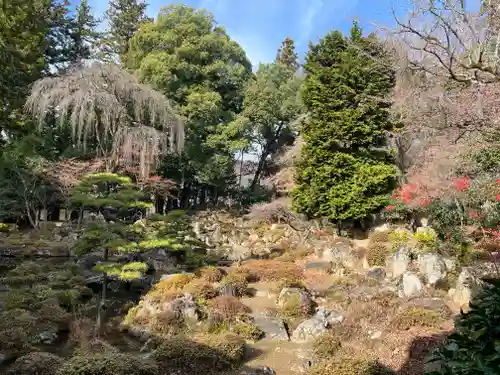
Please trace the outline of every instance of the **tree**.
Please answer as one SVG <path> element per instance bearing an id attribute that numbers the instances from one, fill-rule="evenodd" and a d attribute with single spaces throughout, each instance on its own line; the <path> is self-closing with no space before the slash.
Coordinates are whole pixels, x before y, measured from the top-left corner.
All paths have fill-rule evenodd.
<path id="1" fill-rule="evenodd" d="M 34 83 L 26 105 L 27 111 L 38 119 L 39 125 L 42 129 L 49 115 L 55 115 L 61 127 L 70 126 L 74 140 L 84 147 L 93 146 L 96 155 L 105 159 L 107 171 L 111 171 L 115 165 L 140 166 L 142 176 L 147 176 L 164 151 L 181 149 L 183 145 L 183 127 L 164 96 L 145 85 L 139 84 L 136 78 L 115 65 L 95 63 L 89 67 L 74 67 L 61 76 L 42 79 Z"/>
<path id="2" fill-rule="evenodd" d="M 67 60 L 67 48 L 69 41 L 69 25 L 71 20 L 68 14 L 69 10 L 65 1 L 59 0 L 13 0 L 2 2 L 2 7 L 0 11 L 0 64 L 2 68 L 0 75 L 0 132 L 4 131 L 9 137 L 21 132 L 29 123 L 22 113 L 22 107 L 28 94 L 31 83 L 45 75 L 50 74 L 50 67 L 55 68 Z M 0 144 L 4 140 L 0 136 Z"/>
<path id="3" fill-rule="evenodd" d="M 87 0 L 81 0 L 80 4 L 76 7 L 76 16 L 73 22 L 74 24 L 72 28 L 71 35 L 72 43 L 70 55 L 70 63 L 78 63 L 84 60 L 86 60 L 92 57 L 94 53 L 93 49 L 99 43 L 100 34 L 96 31 L 99 21 L 95 19 Z"/>
<path id="4" fill-rule="evenodd" d="M 276 58 L 276 62 L 284 65 L 290 68 L 291 71 L 296 71 L 299 67 L 297 54 L 295 50 L 295 45 L 294 41 L 290 37 L 286 37 L 282 43 L 278 51 Z"/>
<path id="5" fill-rule="evenodd" d="M 268 158 L 279 154 L 285 146 L 292 144 L 295 137 L 293 127 L 294 123 L 302 113 L 302 105 L 299 90 L 303 79 L 290 70 L 295 68 L 277 62 L 272 64 L 261 64 L 254 80 L 250 81 L 245 91 L 245 97 L 242 115 L 247 119 L 251 129 L 250 134 L 252 142 L 258 149 L 258 165 L 251 184 L 252 190 L 256 187 L 265 169 Z"/>
<path id="6" fill-rule="evenodd" d="M 363 37 L 361 29 L 355 22 L 348 38 L 337 31 L 331 32 L 316 45 L 311 45 L 305 64 L 307 75 L 303 91 L 303 100 L 309 112 L 309 119 L 303 125 L 301 132 L 304 142 L 296 171 L 296 187 L 292 194 L 295 209 L 311 218 L 326 217 L 336 222 L 340 228 L 344 220 L 361 220 L 386 205 L 389 192 L 393 189 L 397 174 L 390 151 L 386 145 L 386 131 L 393 129 L 389 114 L 390 103 L 385 98 L 394 85 L 395 73 L 384 64 L 385 52 L 375 36 Z"/>
<path id="7" fill-rule="evenodd" d="M 241 110 L 243 102 L 243 90 L 247 81 L 251 76 L 251 65 L 241 47 L 229 37 L 224 29 L 215 25 L 213 14 L 182 5 L 171 5 L 161 10 L 155 22 L 143 24 L 136 34 L 132 37 L 126 59 L 128 67 L 143 81 L 151 84 L 173 101 L 184 118 L 186 126 L 186 148 L 182 157 L 165 160 L 162 174 L 181 183 L 180 200 L 184 208 L 191 199 L 198 199 L 204 204 L 207 196 L 211 196 L 213 203 L 234 179 L 234 154 L 227 148 L 216 148 L 210 137 L 217 135 L 235 135 L 234 129 L 229 129 L 228 125 Z"/>
<path id="8" fill-rule="evenodd" d="M 145 2 L 137 0 L 111 0 L 105 14 L 109 22 L 109 32 L 110 36 L 109 41 L 111 52 L 118 56 L 123 60 L 128 51 L 130 40 L 141 25 L 147 22 L 152 22 L 151 18 L 147 17 L 146 12 L 148 4 Z"/>
<path id="9" fill-rule="evenodd" d="M 104 207 L 116 210 L 118 222 L 114 223 L 101 223 L 87 227 L 76 246 L 76 251 L 83 254 L 98 248 L 103 250 L 103 261 L 95 268 L 102 273 L 103 277 L 102 290 L 98 309 L 97 330 L 101 329 L 104 322 L 104 313 L 106 306 L 106 295 L 108 287 L 108 277 L 113 277 L 123 280 L 131 280 L 139 278 L 148 268 L 146 264 L 141 262 L 130 262 L 120 263 L 111 257 L 115 255 L 140 252 L 138 244 L 128 239 L 125 219 L 130 216 L 130 211 L 152 206 L 144 198 L 144 193 L 140 192 L 129 178 L 110 173 L 95 173 L 87 176 L 72 190 L 71 199 L 72 206 L 81 209 L 91 209 L 99 213 Z"/>

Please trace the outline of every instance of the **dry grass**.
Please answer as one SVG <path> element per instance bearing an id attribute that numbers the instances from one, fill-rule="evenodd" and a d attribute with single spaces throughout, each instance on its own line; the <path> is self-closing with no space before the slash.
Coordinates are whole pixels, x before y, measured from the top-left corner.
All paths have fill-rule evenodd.
<path id="1" fill-rule="evenodd" d="M 238 267 L 236 268 L 232 268 L 227 274 L 221 281 L 221 286 L 230 285 L 234 287 L 236 292 L 237 296 L 245 296 L 247 293 L 249 280 L 251 280 L 251 276 L 248 270 Z"/>
<path id="2" fill-rule="evenodd" d="M 239 299 L 234 297 L 228 296 L 219 296 L 209 302 L 209 309 L 214 313 L 219 316 L 225 321 L 235 321 L 238 316 L 242 314 L 246 314 L 251 312 L 250 308 L 242 303 Z"/>
<path id="3" fill-rule="evenodd" d="M 341 341 L 339 337 L 336 332 L 332 330 L 325 333 L 317 337 L 313 342 L 313 351 L 316 358 L 321 359 L 328 359 L 334 357 L 337 353 L 341 346 Z"/>
<path id="4" fill-rule="evenodd" d="M 177 274 L 179 275 L 174 275 L 165 280 L 162 280 L 153 286 L 153 288 L 147 293 L 147 298 L 160 303 L 169 301 L 179 296 L 183 293 L 183 288 L 193 280 L 194 276 L 190 274 Z"/>
<path id="5" fill-rule="evenodd" d="M 348 358 L 340 358 L 338 359 L 328 360 L 319 363 L 313 366 L 308 374 L 311 375 L 329 375 L 333 374 L 338 375 L 388 375 L 392 372 L 377 361 L 371 360 Z"/>
<path id="6" fill-rule="evenodd" d="M 285 279 L 291 279 L 295 280 L 302 279 L 304 275 L 302 269 L 298 266 L 292 263 L 275 260 L 250 260 L 242 265 L 242 267 L 250 272 L 248 273 L 260 281 L 279 281 Z"/>
<path id="7" fill-rule="evenodd" d="M 381 242 L 370 242 L 367 248 L 366 252 L 368 264 L 371 266 L 385 266 L 387 257 L 390 253 L 390 247 L 387 243 Z"/>
<path id="8" fill-rule="evenodd" d="M 400 330 L 407 330 L 413 327 L 423 327 L 435 329 L 440 329 L 442 325 L 445 320 L 442 315 L 439 311 L 432 310 L 419 307 L 411 307 L 402 311 L 396 315 L 392 322 L 393 326 Z"/>
<path id="9" fill-rule="evenodd" d="M 375 242 L 381 243 L 385 243 L 389 242 L 389 232 L 387 231 L 375 231 L 371 233 L 370 232 L 369 239 L 371 243 L 377 243 Z"/>
<path id="10" fill-rule="evenodd" d="M 204 279 L 193 279 L 187 284 L 182 288 L 183 292 L 190 293 L 196 298 L 207 299 L 211 299 L 217 297 L 217 291 L 212 285 L 212 284 Z"/>
<path id="11" fill-rule="evenodd" d="M 305 247 L 297 247 L 299 248 L 290 249 L 286 250 L 285 253 L 275 258 L 275 260 L 293 263 L 299 260 L 307 257 L 313 254 L 314 252 L 315 251 L 311 248 Z"/>

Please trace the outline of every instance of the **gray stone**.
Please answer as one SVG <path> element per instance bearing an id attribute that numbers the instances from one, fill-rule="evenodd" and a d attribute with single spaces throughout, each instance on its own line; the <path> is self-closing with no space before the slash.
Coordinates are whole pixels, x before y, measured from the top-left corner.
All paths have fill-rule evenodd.
<path id="1" fill-rule="evenodd" d="M 470 268 L 464 268 L 460 274 L 457 280 L 456 285 L 454 289 L 450 289 L 448 293 L 453 302 L 459 306 L 467 306 L 473 297 L 478 291 L 481 287 L 483 283 L 478 277 L 476 277 Z"/>
<path id="2" fill-rule="evenodd" d="M 367 272 L 367 277 L 375 279 L 381 281 L 385 279 L 386 275 L 386 271 L 384 267 L 371 267 Z"/>
<path id="3" fill-rule="evenodd" d="M 261 366 L 251 372 L 247 372 L 246 375 L 276 375 L 276 373 L 272 368 L 265 366 Z"/>
<path id="4" fill-rule="evenodd" d="M 447 269 L 446 264 L 439 255 L 435 254 L 427 253 L 429 254 L 424 254 L 419 257 L 419 267 L 420 273 L 424 276 L 426 280 L 428 285 L 433 286 L 437 285 L 445 280 L 447 275 Z"/>
<path id="5" fill-rule="evenodd" d="M 265 335 L 264 340 L 281 341 L 289 341 L 289 336 L 286 328 L 282 320 L 277 318 L 271 317 L 261 314 L 252 314 L 253 322 L 263 331 Z"/>
<path id="6" fill-rule="evenodd" d="M 407 271 L 407 272 L 403 273 L 400 278 L 398 282 L 398 293 L 400 298 L 409 297 L 413 297 L 418 295 L 422 292 L 423 288 L 422 282 L 419 277 L 415 274 L 411 272 Z"/>
<path id="7" fill-rule="evenodd" d="M 317 309 L 316 314 L 311 318 L 301 323 L 294 331 L 291 337 L 292 341 L 300 343 L 309 342 L 313 340 L 318 336 L 325 332 L 333 325 L 342 323 L 344 319 L 343 315 L 337 312 L 333 312 L 321 307 Z"/>
<path id="8" fill-rule="evenodd" d="M 344 267 L 350 269 L 358 269 L 363 267 L 362 254 L 359 250 L 355 248 L 351 242 L 345 239 L 338 239 L 329 247 L 324 249 L 321 254 L 322 261 L 332 262 L 335 267 Z"/>
<path id="9" fill-rule="evenodd" d="M 393 278 L 397 278 L 407 271 L 409 265 L 411 261 L 411 255 L 410 257 L 411 251 L 407 247 L 403 246 L 393 255 L 389 259 L 389 268 L 391 272 L 391 275 Z"/>

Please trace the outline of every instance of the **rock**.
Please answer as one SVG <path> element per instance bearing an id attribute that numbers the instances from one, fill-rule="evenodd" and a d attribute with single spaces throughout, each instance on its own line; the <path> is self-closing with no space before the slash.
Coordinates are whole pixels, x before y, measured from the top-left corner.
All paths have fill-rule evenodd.
<path id="1" fill-rule="evenodd" d="M 283 288 L 280 293 L 277 300 L 277 306 L 281 307 L 285 306 L 288 302 L 294 299 L 298 299 L 300 304 L 305 310 L 309 310 L 312 305 L 312 301 L 309 294 L 305 291 L 301 289 L 297 288 Z"/>
<path id="2" fill-rule="evenodd" d="M 153 270 L 157 272 L 161 272 L 165 273 L 170 272 L 174 269 L 177 263 L 175 256 L 168 251 L 161 248 L 146 251 L 140 255 L 142 261 L 148 265 L 148 268 Z"/>
<path id="3" fill-rule="evenodd" d="M 411 272 L 407 271 L 401 275 L 398 284 L 398 293 L 400 298 L 408 297 L 418 296 L 423 289 L 423 286 L 421 281 L 417 275 Z"/>
<path id="4" fill-rule="evenodd" d="M 283 320 L 277 318 L 271 317 L 261 314 L 252 314 L 253 322 L 256 326 L 257 325 L 265 334 L 264 340 L 281 341 L 289 341 L 289 336 L 286 328 L 284 324 Z"/>
<path id="5" fill-rule="evenodd" d="M 449 295 L 452 300 L 456 304 L 461 307 L 467 307 L 472 298 L 477 292 L 481 287 L 483 282 L 475 276 L 470 268 L 464 268 L 458 277 L 455 288 L 448 291 Z"/>
<path id="6" fill-rule="evenodd" d="M 375 340 L 377 340 L 381 338 L 382 336 L 382 331 L 377 331 L 373 332 L 370 336 L 370 339 Z"/>
<path id="7" fill-rule="evenodd" d="M 445 280 L 447 275 L 447 270 L 446 263 L 442 260 L 440 256 L 436 254 L 427 253 L 419 256 L 419 269 L 421 274 L 426 278 L 427 284 L 431 286 L 435 286 Z"/>
<path id="8" fill-rule="evenodd" d="M 459 265 L 457 260 L 452 258 L 444 257 L 442 259 L 446 266 L 446 270 L 449 272 L 453 272 L 457 270 Z"/>
<path id="9" fill-rule="evenodd" d="M 313 341 L 318 336 L 325 332 L 333 325 L 342 323 L 344 319 L 343 315 L 337 312 L 332 312 L 324 308 L 319 307 L 317 310 L 316 314 L 311 318 L 302 322 L 294 331 L 292 335 L 291 340 L 295 342 L 302 343 Z"/>
<path id="10" fill-rule="evenodd" d="M 386 275 L 386 271 L 384 267 L 371 267 L 368 271 L 366 275 L 367 277 L 375 279 L 379 281 L 381 281 L 385 279 Z"/>
<path id="11" fill-rule="evenodd" d="M 391 274 L 392 278 L 397 278 L 401 275 L 406 272 L 411 261 L 411 254 L 410 250 L 406 247 L 402 246 L 395 254 L 390 257 L 388 261 Z"/>
<path id="12" fill-rule="evenodd" d="M 260 366 L 262 367 L 258 367 L 255 371 L 244 373 L 247 375 L 276 375 L 276 373 L 272 368 L 265 366 Z"/>
<path id="13" fill-rule="evenodd" d="M 237 291 L 233 284 L 227 284 L 225 285 L 223 285 L 219 290 L 219 295 L 222 296 L 229 296 L 236 297 L 237 295 Z"/>
<path id="14" fill-rule="evenodd" d="M 326 248 L 322 251 L 321 257 L 323 261 L 332 262 L 334 266 L 339 267 L 344 267 L 350 269 L 355 269 L 362 268 L 363 264 L 362 260 L 363 256 L 362 252 L 361 252 L 353 246 L 352 242 L 343 238 L 337 238 L 334 242 L 330 247 Z"/>
<path id="15" fill-rule="evenodd" d="M 228 260 L 235 261 L 243 261 L 251 258 L 252 256 L 252 250 L 248 247 L 238 244 L 231 244 L 230 251 L 229 251 L 225 254 L 225 258 Z"/>

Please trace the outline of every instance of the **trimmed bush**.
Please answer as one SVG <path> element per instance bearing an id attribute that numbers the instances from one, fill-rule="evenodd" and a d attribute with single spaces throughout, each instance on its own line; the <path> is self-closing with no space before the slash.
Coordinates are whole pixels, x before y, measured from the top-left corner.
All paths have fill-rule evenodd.
<path id="1" fill-rule="evenodd" d="M 371 243 L 382 242 L 380 243 L 385 243 L 389 242 L 389 231 L 374 231 L 369 235 L 369 239 Z"/>
<path id="2" fill-rule="evenodd" d="M 198 271 L 199 277 L 211 283 L 213 283 L 220 282 L 225 275 L 225 273 L 220 269 L 216 267 L 204 267 Z"/>
<path id="3" fill-rule="evenodd" d="M 220 286 L 223 287 L 226 285 L 232 285 L 236 291 L 236 295 L 241 297 L 247 294 L 248 288 L 248 279 L 249 275 L 244 272 L 240 272 L 238 268 L 230 271 L 221 281 Z"/>
<path id="4" fill-rule="evenodd" d="M 33 352 L 18 358 L 9 369 L 8 375 L 55 375 L 64 362 L 64 359 L 50 353 L 42 352 Z"/>
<path id="5" fill-rule="evenodd" d="M 230 321 L 234 321 L 238 315 L 245 314 L 251 312 L 250 308 L 242 303 L 239 299 L 234 297 L 228 296 L 219 296 L 209 302 L 209 307 L 211 311 L 218 315 L 224 320 Z"/>
<path id="6" fill-rule="evenodd" d="M 313 343 L 313 348 L 314 354 L 317 358 L 322 359 L 328 359 L 333 357 L 338 351 L 341 347 L 341 341 L 339 337 L 333 331 L 329 331 L 316 337 Z"/>
<path id="7" fill-rule="evenodd" d="M 257 341 L 261 339 L 265 334 L 258 326 L 252 323 L 248 323 L 240 322 L 242 323 L 237 323 L 231 327 L 232 331 L 239 336 L 247 340 Z"/>
<path id="8" fill-rule="evenodd" d="M 292 279 L 297 280 L 303 278 L 303 271 L 297 264 L 275 260 L 250 260 L 244 263 L 241 268 L 246 269 L 251 276 L 257 280 L 264 281 L 280 281 L 284 279 Z"/>
<path id="9" fill-rule="evenodd" d="M 157 348 L 153 354 L 154 359 L 158 362 L 161 373 L 167 373 L 172 372 L 190 374 L 211 374 L 230 369 L 239 363 L 243 358 L 245 345 L 243 340 L 233 334 L 225 334 L 197 336 L 193 341 L 180 336 L 172 337 L 166 340 Z"/>
<path id="10" fill-rule="evenodd" d="M 370 266 L 385 266 L 386 262 L 386 259 L 390 252 L 388 247 L 385 243 L 379 242 L 372 242 L 368 245 L 367 252 L 367 261 Z"/>
<path id="11" fill-rule="evenodd" d="M 101 353 L 83 355 L 78 355 L 71 358 L 65 363 L 61 367 L 56 373 L 56 375 L 157 375 L 159 372 L 155 363 L 141 358 L 137 356 L 127 353 L 127 354 L 111 352 Z"/>
<path id="12" fill-rule="evenodd" d="M 432 310 L 419 307 L 411 307 L 398 313 L 393 321 L 393 325 L 397 328 L 401 330 L 407 330 L 413 327 L 439 328 L 444 319 L 439 311 Z"/>

